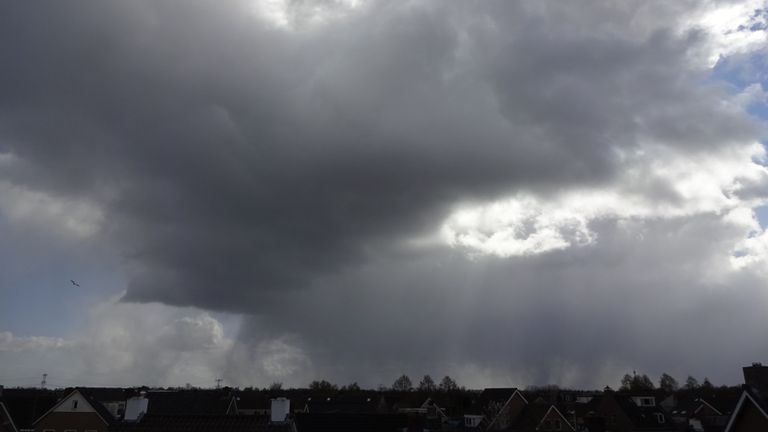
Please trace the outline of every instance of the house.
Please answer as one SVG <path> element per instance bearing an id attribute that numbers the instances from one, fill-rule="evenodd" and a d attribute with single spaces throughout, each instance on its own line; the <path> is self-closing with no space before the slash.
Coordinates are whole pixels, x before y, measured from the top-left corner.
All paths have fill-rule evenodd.
<path id="1" fill-rule="evenodd" d="M 558 407 L 541 397 L 537 397 L 535 401 L 531 402 L 517 389 L 496 389 L 481 393 L 481 399 L 485 400 L 487 418 L 490 419 L 486 430 L 491 431 L 529 432 L 536 431 L 559 431 L 574 432 L 575 428 Z M 502 406 L 496 409 L 498 401 L 506 395 L 510 395 Z M 467 423 L 474 419 L 465 417 L 465 427 L 470 428 L 474 426 Z"/>
<path id="2" fill-rule="evenodd" d="M 310 413 L 376 413 L 379 403 L 378 399 L 374 395 L 366 392 L 354 392 L 356 393 L 345 394 L 341 393 L 332 395 L 322 396 L 310 396 L 304 403 L 304 407 L 303 412 Z"/>
<path id="3" fill-rule="evenodd" d="M 740 393 L 734 393 L 733 388 L 715 389 L 704 391 L 683 392 L 676 397 L 673 404 L 667 399 L 668 406 L 666 410 L 670 415 L 674 423 L 694 432 L 719 432 L 723 431 L 738 400 Z"/>
<path id="4" fill-rule="evenodd" d="M 391 432 L 416 431 L 420 432 L 424 430 L 423 419 L 419 416 L 410 416 L 406 414 L 353 413 L 298 413 L 295 420 L 296 432 Z"/>
<path id="5" fill-rule="evenodd" d="M 625 394 L 610 392 L 605 392 L 596 404 L 593 416 L 602 419 L 606 432 L 674 432 L 678 429 L 674 424 L 666 411 L 660 406 L 656 404 L 656 396 L 649 394 Z"/>
<path id="6" fill-rule="evenodd" d="M 210 390 L 194 389 L 192 390 L 161 390 L 147 391 L 142 394 L 148 401 L 146 414 L 161 415 L 200 414 L 213 415 L 238 415 L 237 399 L 232 392 L 224 390 Z"/>
<path id="7" fill-rule="evenodd" d="M 484 389 L 480 396 L 483 413 L 488 421 L 487 430 L 506 430 L 515 422 L 522 411 L 529 404 L 527 400 L 520 391 L 514 388 L 500 388 L 496 389 Z"/>
<path id="8" fill-rule="evenodd" d="M 2 397 L 5 408 L 17 429 L 21 432 L 27 432 L 35 430 L 31 424 L 51 408 L 62 396 L 61 392 L 41 389 L 4 389 Z"/>
<path id="9" fill-rule="evenodd" d="M 251 389 L 236 393 L 236 399 L 238 414 L 243 415 L 255 415 L 268 416 L 270 413 L 270 398 L 267 393 L 256 390 L 249 390 Z"/>
<path id="10" fill-rule="evenodd" d="M 744 367 L 743 371 L 745 383 L 742 393 L 726 425 L 725 432 L 761 432 L 768 431 L 768 366 L 764 366 L 759 363 L 753 363 L 752 366 Z"/>
<path id="11" fill-rule="evenodd" d="M 32 424 L 34 432 L 107 432 L 116 420 L 108 410 L 85 389 L 74 389 Z"/>
<path id="12" fill-rule="evenodd" d="M 192 414 L 172 415 L 157 415 L 147 414 L 136 422 L 121 422 L 113 428 L 112 432 L 196 432 L 205 431 L 228 432 L 296 432 L 291 422 L 276 423 L 272 422 L 267 416 L 247 415 L 196 415 Z"/>
<path id="13" fill-rule="evenodd" d="M 566 418 L 557 406 L 544 402 L 536 402 L 526 405 L 518 417 L 510 426 L 509 430 L 516 432 L 553 431 L 574 432 L 575 428 Z"/>
<path id="14" fill-rule="evenodd" d="M 4 401 L 2 397 L 2 387 L 0 387 L 0 432 L 19 432 L 8 410 L 5 405 Z"/>

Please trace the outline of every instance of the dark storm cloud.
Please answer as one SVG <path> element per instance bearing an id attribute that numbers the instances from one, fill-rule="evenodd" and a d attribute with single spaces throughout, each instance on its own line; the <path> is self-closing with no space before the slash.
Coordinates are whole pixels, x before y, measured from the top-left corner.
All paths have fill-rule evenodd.
<path id="1" fill-rule="evenodd" d="M 559 357 L 585 367 L 597 357 L 602 362 L 657 364 L 630 343 L 633 332 L 649 341 L 662 323 L 685 333 L 670 308 L 645 328 L 644 313 L 654 308 L 662 287 L 680 286 L 676 296 L 700 287 L 692 272 L 669 269 L 648 280 L 641 270 L 667 264 L 647 247 L 649 263 L 616 256 L 634 245 L 628 240 L 592 250 L 530 258 L 468 260 L 439 248 L 424 251 L 402 247 L 409 240 L 435 232 L 456 206 L 503 197 L 521 190 L 545 194 L 570 188 L 611 184 L 626 168 L 621 158 L 651 142 L 678 152 L 707 154 L 723 145 L 754 140 L 757 128 L 741 110 L 720 103 L 727 90 L 705 81 L 704 71 L 694 59 L 707 45 L 703 30 L 678 31 L 678 18 L 697 2 L 636 2 L 575 4 L 501 1 L 466 4 L 371 2 L 326 26 L 279 30 L 263 22 L 253 10 L 255 2 L 99 2 L 1 3 L 0 21 L 0 152 L 12 152 L 19 161 L 0 173 L 0 179 L 63 198 L 92 200 L 105 211 L 101 234 L 123 258 L 129 282 L 125 299 L 258 314 L 262 317 L 242 330 L 243 342 L 288 333 L 308 353 L 318 373 L 338 378 L 362 376 L 380 358 L 387 372 L 401 369 L 395 358 L 415 369 L 448 362 L 506 371 L 513 360 L 533 368 L 536 382 L 563 378 L 554 365 Z M 671 201 L 670 185 L 652 185 L 645 192 L 661 201 Z M 658 350 L 675 349 L 671 337 L 659 340 Z M 600 242 L 619 237 L 615 229 L 605 228 Z M 727 312 L 749 303 L 735 295 Z M 674 257 L 695 263 L 687 248 Z M 662 252 L 674 249 L 661 235 Z"/>
<path id="2" fill-rule="evenodd" d="M 108 227 L 131 265 L 127 299 L 245 310 L 257 309 L 262 291 L 301 287 L 318 275 L 360 263 L 393 240 L 434 228 L 455 202 L 488 198 L 523 187 L 608 181 L 616 168 L 613 148 L 633 148 L 640 126 L 668 139 L 701 146 L 750 133 L 747 121 L 718 111 L 703 92 L 685 82 L 694 76 L 681 59 L 696 41 L 696 35 L 673 36 L 666 28 L 636 40 L 599 34 L 573 34 L 589 12 L 564 9 L 574 23 L 544 16 L 528 16 L 524 8 L 493 3 L 485 7 L 371 5 L 360 16 L 328 29 L 301 34 L 267 29 L 243 6 L 188 3 L 4 5 L 2 20 L 3 146 L 32 166 L 13 180 L 64 194 L 98 196 L 109 210 Z M 620 25 L 632 11 L 598 9 L 595 13 Z"/>

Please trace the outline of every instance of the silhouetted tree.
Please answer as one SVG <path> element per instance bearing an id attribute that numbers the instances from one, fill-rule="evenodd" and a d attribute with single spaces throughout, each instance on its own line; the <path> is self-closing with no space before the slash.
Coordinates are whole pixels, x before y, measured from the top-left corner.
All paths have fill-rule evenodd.
<path id="1" fill-rule="evenodd" d="M 629 374 L 625 374 L 621 380 L 620 390 L 630 390 L 632 385 L 633 380 L 633 376 Z"/>
<path id="2" fill-rule="evenodd" d="M 439 386 L 439 390 L 444 391 L 454 391 L 458 389 L 458 385 L 457 384 L 453 379 L 448 376 L 445 376 L 442 380 Z"/>
<path id="3" fill-rule="evenodd" d="M 437 387 L 430 375 L 425 375 L 419 383 L 418 386 L 418 390 L 420 391 L 431 392 L 435 391 Z"/>
<path id="4" fill-rule="evenodd" d="M 700 387 L 697 379 L 692 376 L 689 375 L 686 381 L 684 388 L 688 390 L 692 390 Z"/>
<path id="5" fill-rule="evenodd" d="M 321 391 L 334 391 L 339 390 L 337 386 L 325 380 L 321 380 L 319 381 L 315 380 L 310 383 L 309 388 L 310 390 Z"/>
<path id="6" fill-rule="evenodd" d="M 625 374 L 621 381 L 621 390 L 628 391 L 647 390 L 651 390 L 655 388 L 653 383 L 649 377 L 645 374 L 640 375 L 634 374 L 633 375 Z"/>
<path id="7" fill-rule="evenodd" d="M 360 391 L 361 389 L 357 382 L 354 382 L 346 386 L 342 387 L 342 390 L 349 391 Z"/>
<path id="8" fill-rule="evenodd" d="M 409 391 L 413 389 L 412 383 L 410 379 L 407 375 L 404 374 L 397 379 L 393 384 L 392 389 L 396 391 Z"/>
<path id="9" fill-rule="evenodd" d="M 703 383 L 701 384 L 701 388 L 704 389 L 710 390 L 714 388 L 713 384 L 711 383 L 707 377 L 705 377 Z"/>
<path id="10" fill-rule="evenodd" d="M 269 390 L 274 391 L 282 390 L 282 386 L 283 386 L 282 382 L 274 382 L 269 386 Z"/>
<path id="11" fill-rule="evenodd" d="M 669 392 L 673 392 L 678 389 L 679 385 L 675 378 L 670 375 L 666 373 L 663 373 L 660 378 L 659 385 L 659 389 Z"/>

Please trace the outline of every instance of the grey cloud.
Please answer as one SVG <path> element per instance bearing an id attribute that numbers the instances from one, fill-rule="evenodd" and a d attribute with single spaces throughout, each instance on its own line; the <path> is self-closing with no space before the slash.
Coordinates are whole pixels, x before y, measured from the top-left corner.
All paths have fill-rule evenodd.
<path id="1" fill-rule="evenodd" d="M 368 385 L 387 384 L 404 371 L 412 376 L 450 374 L 470 387 L 505 384 L 518 385 L 557 383 L 580 387 L 616 386 L 620 375 L 634 369 L 657 377 L 664 371 L 683 378 L 689 374 L 708 377 L 716 383 L 739 383 L 739 366 L 764 355 L 768 346 L 760 341 L 762 312 L 766 305 L 763 278 L 725 268 L 734 237 L 743 236 L 745 228 L 722 223 L 720 217 L 711 215 L 664 221 L 600 222 L 592 227 L 603 241 L 600 246 L 558 251 L 535 259 L 523 258 L 470 260 L 458 255 L 433 254 L 416 260 L 385 260 L 328 280 L 306 293 L 288 297 L 264 317 L 245 323 L 241 339 L 256 344 L 265 335 L 280 331 L 301 336 L 296 343 L 312 362 L 314 375 L 340 382 L 355 380 Z M 479 378 L 468 372 L 476 369 L 492 371 L 492 376 Z"/>

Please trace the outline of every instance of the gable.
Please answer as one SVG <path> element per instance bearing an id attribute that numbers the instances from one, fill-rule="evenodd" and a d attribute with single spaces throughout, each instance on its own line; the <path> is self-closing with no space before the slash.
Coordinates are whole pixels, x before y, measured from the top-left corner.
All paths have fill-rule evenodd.
<path id="1" fill-rule="evenodd" d="M 747 391 L 744 391 L 735 409 L 732 414 L 725 431 L 728 432 L 759 432 L 768 430 L 768 415 L 756 402 Z"/>
<path id="2" fill-rule="evenodd" d="M 718 416 L 723 414 L 711 405 L 702 399 L 700 405 L 694 410 L 694 414 L 698 416 Z"/>
<path id="3" fill-rule="evenodd" d="M 65 412 L 70 413 L 75 412 L 79 413 L 84 412 L 95 413 L 96 411 L 93 407 L 79 391 L 75 391 L 65 398 L 51 410 L 54 412 Z"/>
<path id="4" fill-rule="evenodd" d="M 520 414 L 528 403 L 524 396 L 520 392 L 516 390 L 509 398 L 504 405 L 495 416 L 488 427 L 489 430 L 500 430 L 505 429 L 515 422 Z"/>
<path id="5" fill-rule="evenodd" d="M 536 430 L 548 431 L 546 430 L 554 430 L 573 431 L 575 430 L 567 420 L 553 404 L 543 417 Z"/>
<path id="6" fill-rule="evenodd" d="M 59 415 L 66 414 L 93 414 L 99 418 L 104 424 L 109 424 L 107 418 L 98 411 L 79 390 L 74 390 L 68 395 L 50 409 L 32 424 L 37 424 L 50 415 L 55 414 Z"/>
<path id="7" fill-rule="evenodd" d="M 4 403 L 0 402 L 0 432 L 16 432 L 17 429 L 9 413 L 4 404 Z"/>

